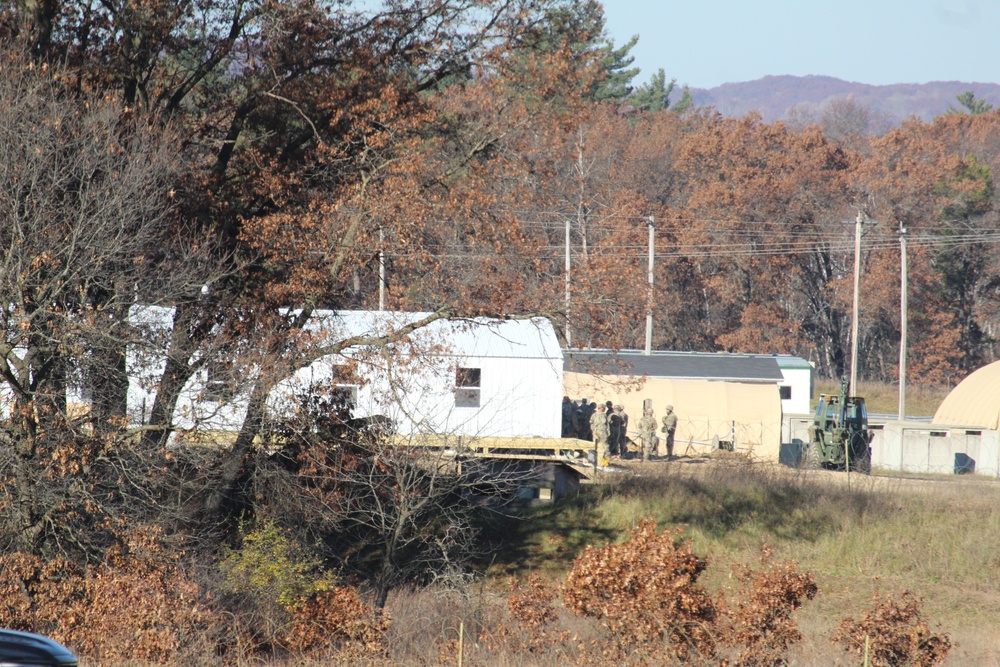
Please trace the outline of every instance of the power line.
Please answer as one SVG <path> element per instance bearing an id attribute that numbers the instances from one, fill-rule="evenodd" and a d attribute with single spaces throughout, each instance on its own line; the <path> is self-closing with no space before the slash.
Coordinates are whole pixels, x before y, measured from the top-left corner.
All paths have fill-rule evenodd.
<path id="1" fill-rule="evenodd" d="M 845 253 L 854 249 L 853 241 L 848 238 L 841 238 L 829 243 L 811 237 L 808 241 L 775 241 L 750 244 L 735 242 L 673 243 L 673 250 L 662 250 L 655 253 L 656 257 L 668 258 L 693 256 L 702 257 L 726 257 L 771 256 L 812 254 L 818 252 Z M 910 246 L 947 248 L 978 244 L 991 244 L 1000 242 L 1000 232 L 944 236 L 923 235 L 910 237 Z M 436 257 L 496 257 L 497 253 L 458 252 L 448 253 L 440 252 L 455 249 L 453 244 L 430 244 L 419 246 L 419 250 L 392 252 L 395 257 L 417 257 L 427 252 Z M 645 244 L 592 244 L 587 252 L 591 254 L 614 253 L 619 257 L 638 258 L 645 257 Z M 870 240 L 865 246 L 866 251 L 894 250 L 898 248 L 898 239 L 880 238 Z M 563 253 L 565 245 L 547 244 L 528 248 L 538 252 Z"/>

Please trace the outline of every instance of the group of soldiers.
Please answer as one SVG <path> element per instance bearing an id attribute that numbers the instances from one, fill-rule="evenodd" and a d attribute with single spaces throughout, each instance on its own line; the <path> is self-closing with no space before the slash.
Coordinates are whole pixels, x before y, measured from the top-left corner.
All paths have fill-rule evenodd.
<path id="1" fill-rule="evenodd" d="M 611 401 L 601 404 L 590 402 L 587 397 L 573 402 L 568 396 L 564 396 L 562 407 L 562 437 L 570 437 L 593 441 L 605 459 L 612 457 L 627 458 L 629 451 L 627 434 L 629 419 L 622 405 L 613 405 Z M 661 425 L 662 439 L 657 436 L 657 421 L 651 408 L 644 409 L 643 417 L 637 423 L 638 441 L 643 461 L 649 460 L 651 456 L 658 455 L 658 445 L 660 440 L 664 441 L 667 458 L 673 458 L 674 435 L 677 424 L 677 418 L 672 405 L 668 405 Z"/>

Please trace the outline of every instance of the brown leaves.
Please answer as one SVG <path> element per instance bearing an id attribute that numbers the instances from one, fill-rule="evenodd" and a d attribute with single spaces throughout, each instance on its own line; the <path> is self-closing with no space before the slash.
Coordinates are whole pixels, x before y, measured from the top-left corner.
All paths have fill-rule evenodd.
<path id="1" fill-rule="evenodd" d="M 785 664 L 784 654 L 801 636 L 791 615 L 804 601 L 813 599 L 818 590 L 811 574 L 798 572 L 795 562 L 770 563 L 770 550 L 764 545 L 760 569 L 739 566 L 735 578 L 743 585 L 730 602 L 712 596 L 696 582 L 708 564 L 692 552 L 690 545 L 676 542 L 680 530 L 668 530 L 658 534 L 653 519 L 644 519 L 625 542 L 600 549 L 588 548 L 575 562 L 564 589 L 564 603 L 576 613 L 600 619 L 609 632 L 604 655 L 620 657 L 641 655 L 653 661 L 669 659 L 687 662 L 719 660 L 719 664 L 740 667 L 776 667 Z"/>
<path id="2" fill-rule="evenodd" d="M 693 655 L 713 656 L 717 640 L 713 629 L 717 614 L 715 600 L 696 582 L 708 563 L 693 553 L 689 544 L 677 544 L 678 529 L 657 534 L 655 521 L 645 518 L 623 543 L 598 549 L 589 547 L 576 559 L 565 584 L 563 602 L 576 613 L 597 618 L 607 627 L 619 651 L 626 652 L 633 647 L 651 648 L 665 641 L 674 657 L 684 659 Z"/>
<path id="3" fill-rule="evenodd" d="M 761 568 L 755 570 L 743 565 L 737 568 L 736 579 L 744 585 L 726 611 L 726 629 L 721 633 L 727 646 L 738 647 L 739 653 L 734 665 L 742 667 L 778 667 L 785 664 L 783 657 L 786 650 L 802 638 L 791 615 L 806 600 L 812 600 L 819 590 L 811 574 L 798 572 L 795 562 L 770 563 L 770 550 L 765 544 L 762 548 Z"/>
<path id="4" fill-rule="evenodd" d="M 280 640 L 285 647 L 299 655 L 332 648 L 340 650 L 357 651 L 368 654 L 376 653 L 384 649 L 385 635 L 389 625 L 389 618 L 385 613 L 373 610 L 362 602 L 355 587 L 340 586 L 331 591 L 320 592 L 299 601 L 290 607 L 291 620 Z"/>
<path id="5" fill-rule="evenodd" d="M 208 608 L 200 590 L 175 563 L 178 554 L 165 551 L 156 528 L 138 527 L 124 535 L 126 542 L 110 550 L 105 564 L 79 567 L 62 558 L 46 560 L 22 553 L 13 553 L 0 557 L 0 625 L 49 634 L 55 639 L 94 659 L 120 663 L 131 660 L 166 662 L 181 654 L 195 635 L 208 631 L 218 620 Z"/>
<path id="6" fill-rule="evenodd" d="M 922 610 L 922 601 L 909 591 L 903 591 L 894 597 L 874 595 L 871 607 L 863 613 L 861 619 L 846 618 L 841 622 L 831 641 L 841 644 L 845 651 L 863 656 L 867 650 L 871 667 L 933 667 L 943 664 L 951 647 L 948 635 L 932 633 Z"/>

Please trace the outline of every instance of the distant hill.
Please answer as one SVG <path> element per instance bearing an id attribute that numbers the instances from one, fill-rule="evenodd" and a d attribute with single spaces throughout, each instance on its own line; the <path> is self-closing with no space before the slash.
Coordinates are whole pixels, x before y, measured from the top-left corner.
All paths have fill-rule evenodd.
<path id="1" fill-rule="evenodd" d="M 693 100 L 697 106 L 713 106 L 723 115 L 739 117 L 756 110 L 768 122 L 785 118 L 791 108 L 797 107 L 799 112 L 819 116 L 829 102 L 852 96 L 857 103 L 882 113 L 895 125 L 912 115 L 928 121 L 947 111 L 949 105 L 958 106 L 955 96 L 971 90 L 976 96 L 1000 109 L 1000 84 L 986 83 L 971 83 L 952 81 L 921 84 L 898 84 L 878 86 L 845 81 L 829 76 L 798 76 L 782 75 L 765 77 L 754 81 L 724 84 L 710 89 L 690 89 Z"/>

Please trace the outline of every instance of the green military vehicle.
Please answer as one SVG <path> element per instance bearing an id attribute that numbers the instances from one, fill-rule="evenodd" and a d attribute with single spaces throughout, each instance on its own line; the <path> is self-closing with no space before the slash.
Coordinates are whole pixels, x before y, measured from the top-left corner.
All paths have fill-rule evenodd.
<path id="1" fill-rule="evenodd" d="M 848 469 L 869 474 L 871 466 L 871 442 L 874 434 L 868 428 L 868 419 L 864 398 L 849 395 L 849 382 L 845 378 L 841 381 L 840 394 L 821 394 L 815 411 L 813 424 L 809 427 L 810 441 L 805 452 L 804 463 L 806 467 L 813 469 L 823 468 L 841 470 Z"/>

